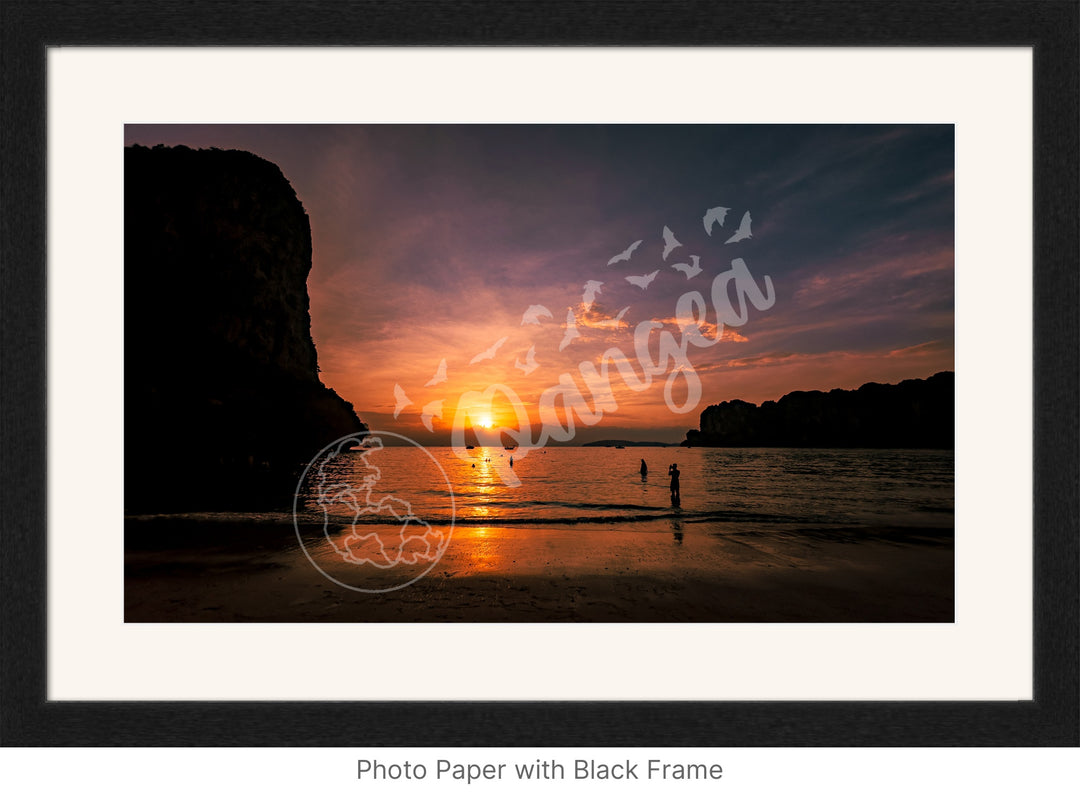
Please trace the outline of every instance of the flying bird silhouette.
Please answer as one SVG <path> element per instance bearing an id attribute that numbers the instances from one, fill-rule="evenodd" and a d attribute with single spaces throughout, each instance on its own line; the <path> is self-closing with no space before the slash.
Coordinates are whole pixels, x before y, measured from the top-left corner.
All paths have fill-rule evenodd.
<path id="1" fill-rule="evenodd" d="M 540 317 L 544 316 L 553 318 L 553 315 L 549 309 L 542 305 L 534 305 L 529 307 L 524 314 L 522 320 L 521 325 L 530 324 L 540 324 Z"/>
<path id="2" fill-rule="evenodd" d="M 727 214 L 731 209 L 728 207 L 715 207 L 707 210 L 703 218 L 703 225 L 708 235 L 711 236 L 712 228 L 714 224 L 719 224 L 722 228 Z"/>
<path id="3" fill-rule="evenodd" d="M 739 227 L 736 231 L 729 239 L 725 241 L 725 244 L 729 244 L 753 237 L 752 236 L 751 229 L 751 216 L 748 210 L 742 217 Z"/>
<path id="4" fill-rule="evenodd" d="M 652 273 L 641 276 L 629 276 L 625 277 L 628 282 L 642 289 L 646 289 L 659 273 L 659 269 L 652 272 Z"/>
<path id="5" fill-rule="evenodd" d="M 401 411 L 413 403 L 407 396 L 399 384 L 395 384 L 394 391 L 394 395 L 396 404 L 394 414 L 394 418 L 397 419 Z"/>
<path id="6" fill-rule="evenodd" d="M 499 348 L 507 341 L 508 337 L 504 336 L 497 341 L 494 345 L 478 354 L 471 359 L 469 364 L 475 364 L 482 361 L 494 358 Z"/>
<path id="7" fill-rule="evenodd" d="M 586 309 L 590 309 L 595 299 L 596 295 L 600 294 L 600 288 L 604 282 L 590 280 L 585 283 L 582 298 L 582 302 Z"/>
<path id="8" fill-rule="evenodd" d="M 434 376 L 423 386 L 427 387 L 431 387 L 447 381 L 447 363 L 445 358 L 441 360 L 441 361 Z"/>
<path id="9" fill-rule="evenodd" d="M 437 418 L 442 419 L 442 411 L 444 398 L 431 402 L 424 406 L 422 410 L 421 419 L 423 425 L 427 428 L 429 432 L 433 432 L 433 427 L 432 422 L 433 418 Z"/>
<path id="10" fill-rule="evenodd" d="M 561 353 L 574 339 L 580 337 L 576 324 L 576 320 L 572 307 L 567 312 L 566 324 L 564 332 L 564 336 L 558 349 Z"/>
<path id="11" fill-rule="evenodd" d="M 663 259 L 666 260 L 669 254 L 675 249 L 682 246 L 682 244 L 675 237 L 670 229 L 666 225 L 663 230 L 664 249 L 662 255 Z"/>
<path id="12" fill-rule="evenodd" d="M 515 367 L 523 371 L 525 376 L 529 375 L 539 367 L 539 364 L 535 358 L 535 344 L 529 348 L 523 363 L 520 359 L 515 360 Z"/>
<path id="13" fill-rule="evenodd" d="M 684 273 L 688 280 L 696 276 L 702 272 L 702 268 L 699 266 L 700 258 L 698 255 L 691 255 L 690 257 L 692 264 L 680 263 L 673 264 L 672 267 L 677 270 Z"/>
<path id="14" fill-rule="evenodd" d="M 622 252 L 611 258 L 607 264 L 610 266 L 621 261 L 628 261 L 636 248 L 641 244 L 642 240 L 638 240 L 632 244 Z"/>

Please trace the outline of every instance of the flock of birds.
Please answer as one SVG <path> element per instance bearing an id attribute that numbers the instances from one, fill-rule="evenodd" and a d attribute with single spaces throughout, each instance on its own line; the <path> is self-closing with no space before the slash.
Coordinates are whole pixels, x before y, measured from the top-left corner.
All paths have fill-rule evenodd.
<path id="1" fill-rule="evenodd" d="M 723 226 L 729 207 L 715 207 L 706 211 L 702 221 L 707 235 L 712 236 L 712 230 L 715 225 Z M 695 277 L 702 272 L 699 255 L 691 255 L 688 262 L 673 263 L 671 267 L 683 273 L 688 280 Z M 739 228 L 724 244 L 732 244 L 752 237 L 750 211 L 743 215 Z M 662 233 L 664 247 L 661 257 L 666 261 L 674 250 L 682 246 L 669 227 L 665 226 Z M 646 289 L 659 274 L 658 269 L 650 273 L 638 276 L 625 276 L 626 281 L 642 289 Z M 634 252 L 644 240 L 638 240 L 608 261 L 608 266 L 630 260 Z M 586 304 L 590 303 L 598 289 L 598 286 L 593 289 Z M 587 291 L 590 284 L 600 285 L 597 281 L 586 285 Z"/>
<path id="2" fill-rule="evenodd" d="M 730 208 L 717 206 L 706 210 L 702 222 L 707 235 L 711 237 L 715 226 L 722 228 Z M 570 307 L 567 312 L 564 335 L 557 349 L 561 352 L 580 336 L 574 308 Z M 554 319 L 553 313 L 545 305 L 533 304 L 525 312 L 519 325 L 541 325 L 544 318 Z M 428 430 L 434 432 L 433 419 L 441 419 L 444 398 L 422 406 L 421 421 Z M 690 255 L 688 261 L 670 264 L 672 268 L 684 274 L 687 281 L 702 273 L 699 255 Z M 588 279 L 583 288 L 582 305 L 586 311 L 591 310 L 604 282 Z M 752 237 L 750 212 L 746 211 L 742 217 L 739 226 L 724 244 L 732 244 Z M 532 344 L 523 360 L 515 358 L 515 367 L 528 376 L 541 365 L 536 359 L 536 345 Z M 662 233 L 663 245 L 662 258 L 665 262 L 674 250 L 683 247 L 669 227 L 664 226 Z M 493 358 L 509 338 L 505 335 L 488 348 L 477 354 L 469 361 L 470 366 Z M 660 268 L 646 274 L 625 276 L 626 281 L 643 290 L 647 289 L 660 273 Z M 643 240 L 637 240 L 607 261 L 609 267 L 629 261 Z M 402 411 L 413 404 L 399 384 L 394 385 L 395 406 L 394 417 L 396 420 Z M 445 357 L 440 363 L 433 377 L 423 386 L 433 387 L 447 381 L 447 363 Z M 630 307 L 626 306 L 610 319 L 609 325 L 618 325 Z"/>

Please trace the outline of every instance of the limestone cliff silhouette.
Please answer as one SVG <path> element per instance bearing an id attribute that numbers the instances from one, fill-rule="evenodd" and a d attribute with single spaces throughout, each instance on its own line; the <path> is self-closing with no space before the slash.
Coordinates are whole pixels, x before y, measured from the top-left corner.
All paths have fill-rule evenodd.
<path id="1" fill-rule="evenodd" d="M 247 152 L 136 146 L 125 148 L 125 507 L 128 511 L 286 507 L 290 505 L 297 472 L 322 447 L 339 436 L 364 429 L 352 406 L 319 380 L 316 350 L 311 337 L 307 277 L 311 267 L 311 239 L 308 215 L 278 166 Z"/>
<path id="2" fill-rule="evenodd" d="M 778 401 L 767 401 L 758 406 L 738 399 L 707 407 L 700 415 L 700 429 L 688 431 L 683 445 L 745 447 L 922 448 L 952 449 L 954 445 L 954 372 L 940 372 L 926 379 L 909 379 L 895 385 L 867 383 L 855 390 L 799 391 L 786 394 Z"/>

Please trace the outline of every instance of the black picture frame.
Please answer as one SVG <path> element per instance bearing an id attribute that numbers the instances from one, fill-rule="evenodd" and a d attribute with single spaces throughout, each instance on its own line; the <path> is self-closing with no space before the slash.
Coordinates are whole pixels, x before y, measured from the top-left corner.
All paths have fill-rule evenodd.
<path id="1" fill-rule="evenodd" d="M 272 0 L 183 0 L 78 2 L 7 0 L 0 8 L 3 106 L 0 164 L 2 298 L 2 422 L 0 534 L 0 743 L 11 746 L 397 746 L 647 746 L 1044 746 L 1080 745 L 1080 658 L 1078 584 L 1080 358 L 1078 316 L 1078 158 L 1080 3 L 1041 1 L 902 2 L 763 0 L 759 2 L 615 1 L 594 2 L 304 2 Z M 46 532 L 47 424 L 46 347 L 46 50 L 51 46 L 118 46 L 552 45 L 567 46 L 1032 46 L 1034 55 L 1034 653 L 1033 700 L 1012 702 L 213 702 L 55 702 L 47 700 Z"/>

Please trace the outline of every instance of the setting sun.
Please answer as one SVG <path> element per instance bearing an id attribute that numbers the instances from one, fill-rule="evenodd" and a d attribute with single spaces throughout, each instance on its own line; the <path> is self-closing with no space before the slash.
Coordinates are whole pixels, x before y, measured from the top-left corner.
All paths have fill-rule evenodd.
<path id="1" fill-rule="evenodd" d="M 492 428 L 494 424 L 490 416 L 484 416 L 479 419 L 478 424 L 481 428 L 488 429 Z"/>

